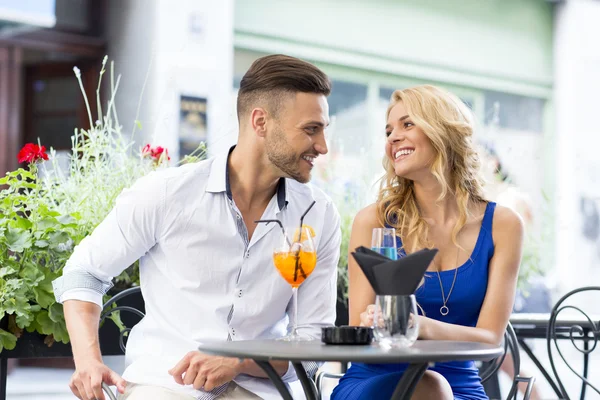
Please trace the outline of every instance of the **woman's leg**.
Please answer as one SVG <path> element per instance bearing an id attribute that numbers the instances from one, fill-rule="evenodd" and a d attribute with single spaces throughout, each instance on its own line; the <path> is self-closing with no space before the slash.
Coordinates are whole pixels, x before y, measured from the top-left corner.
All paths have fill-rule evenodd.
<path id="1" fill-rule="evenodd" d="M 331 398 L 334 400 L 360 400 L 389 399 L 393 394 L 399 381 L 402 376 L 403 372 L 393 372 L 379 375 L 375 375 L 365 379 L 359 377 L 346 379 L 338 385 L 334 391 Z M 413 400 L 453 400 L 453 395 L 451 387 L 447 381 L 443 376 L 436 372 L 428 370 L 419 382 L 412 397 Z"/>
<path id="2" fill-rule="evenodd" d="M 411 400 L 427 400 L 431 399 L 448 400 L 453 400 L 454 396 L 450 385 L 446 379 L 440 374 L 434 371 L 427 370 L 417 385 L 412 397 Z"/>

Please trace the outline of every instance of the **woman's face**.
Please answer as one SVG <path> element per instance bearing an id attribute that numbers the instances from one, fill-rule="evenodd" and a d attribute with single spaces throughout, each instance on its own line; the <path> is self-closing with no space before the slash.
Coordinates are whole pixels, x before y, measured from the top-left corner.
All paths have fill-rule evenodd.
<path id="1" fill-rule="evenodd" d="M 413 123 L 406 110 L 401 100 L 390 111 L 386 126 L 386 134 L 387 138 L 386 147 L 386 154 L 391 161 L 397 176 L 413 180 L 418 179 L 419 176 L 430 173 L 430 167 L 436 155 L 435 149 L 429 139 L 422 130 Z"/>

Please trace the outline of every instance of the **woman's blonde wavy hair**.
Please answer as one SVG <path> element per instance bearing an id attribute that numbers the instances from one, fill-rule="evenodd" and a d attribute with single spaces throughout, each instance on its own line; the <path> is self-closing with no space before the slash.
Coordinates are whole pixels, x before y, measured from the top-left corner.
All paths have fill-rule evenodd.
<path id="1" fill-rule="evenodd" d="M 431 172 L 442 187 L 442 192 L 437 202 L 449 195 L 455 195 L 460 213 L 459 218 L 452 232 L 452 242 L 458 246 L 457 236 L 469 217 L 469 204 L 485 202 L 480 174 L 480 161 L 472 142 L 474 122 L 472 112 L 458 97 L 440 88 L 430 85 L 423 85 L 402 90 L 397 90 L 393 93 L 386 115 L 386 121 L 392 108 L 398 103 L 402 102 L 412 122 L 424 132 L 434 147 L 436 156 L 430 167 Z M 428 241 L 428 225 L 422 217 L 415 196 L 413 181 L 396 175 L 392 161 L 386 156 L 383 162 L 386 173 L 382 179 L 377 205 L 378 220 L 383 225 L 387 224 L 395 228 L 399 236 L 411 239 L 411 249 L 404 249 L 409 253 L 432 245 Z"/>

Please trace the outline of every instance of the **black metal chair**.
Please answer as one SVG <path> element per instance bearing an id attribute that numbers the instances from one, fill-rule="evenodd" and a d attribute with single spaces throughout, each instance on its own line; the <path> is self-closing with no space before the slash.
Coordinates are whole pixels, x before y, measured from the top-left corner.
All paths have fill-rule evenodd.
<path id="1" fill-rule="evenodd" d="M 508 323 L 504 336 L 504 354 L 496 359 L 484 364 L 481 368 L 479 373 L 483 383 L 489 382 L 493 379 L 497 379 L 497 374 L 503 362 L 504 362 L 508 353 L 512 356 L 513 369 L 515 372 L 515 376 L 508 394 L 507 399 L 516 399 L 518 392 L 518 386 L 521 382 L 527 384 L 523 398 L 525 400 L 529 400 L 535 381 L 535 377 L 523 377 L 519 375 L 521 363 L 519 346 L 517 337 L 512 325 Z"/>
<path id="2" fill-rule="evenodd" d="M 588 379 L 589 361 L 590 353 L 596 349 L 600 336 L 600 320 L 594 320 L 579 307 L 571 303 L 574 299 L 575 295 L 587 292 L 600 292 L 600 286 L 593 286 L 579 288 L 569 292 L 560 299 L 553 308 L 550 317 L 547 334 L 547 349 L 550 363 L 563 398 L 569 400 L 571 398 L 561 380 L 561 376 L 557 371 L 554 360 L 553 347 L 569 370 L 573 372 L 582 382 L 580 398 L 584 400 L 587 388 L 591 389 L 600 394 L 600 386 L 597 381 L 593 383 Z M 561 338 L 563 342 L 570 341 L 573 347 L 583 355 L 583 370 L 581 374 L 576 371 L 565 358 L 558 343 Z M 573 325 L 567 328 L 561 328 L 557 327 L 557 319 L 561 313 L 566 310 L 575 311 L 578 315 L 580 322 L 573 322 Z M 598 303 L 590 303 L 588 299 L 583 299 L 583 302 L 597 306 Z M 582 343 L 582 347 L 578 343 Z"/>
<path id="3" fill-rule="evenodd" d="M 509 323 L 504 335 L 504 352 L 502 356 L 483 365 L 480 370 L 480 376 L 483 383 L 495 377 L 501 365 L 504 361 L 509 350 L 513 360 L 514 372 L 520 371 L 520 358 L 517 337 L 513 328 Z M 535 382 L 535 377 L 520 377 L 517 372 L 514 379 L 507 397 L 508 400 L 517 398 L 518 390 L 518 384 L 523 382 L 528 383 L 524 395 L 523 400 L 527 400 L 530 398 L 532 389 Z M 323 379 L 340 379 L 344 374 L 321 372 L 316 376 L 316 382 L 319 398 L 322 398 L 323 386 Z"/>
<path id="4" fill-rule="evenodd" d="M 140 287 L 134 287 L 125 290 L 112 297 L 103 307 L 100 319 L 101 332 L 108 329 L 113 331 L 107 333 L 110 335 L 114 334 L 114 328 L 118 328 L 119 339 L 118 343 L 122 352 L 125 353 L 126 345 L 126 339 L 133 326 L 141 320 L 145 316 L 144 312 L 131 305 L 124 305 L 123 303 L 129 304 L 136 303 L 143 306 L 143 299 Z M 115 395 L 108 385 L 104 383 L 102 385 L 104 391 L 110 400 L 117 400 Z M 117 322 L 112 326 L 105 326 L 104 322 L 114 316 L 116 316 Z M 120 314 L 126 311 L 127 316 Z"/>

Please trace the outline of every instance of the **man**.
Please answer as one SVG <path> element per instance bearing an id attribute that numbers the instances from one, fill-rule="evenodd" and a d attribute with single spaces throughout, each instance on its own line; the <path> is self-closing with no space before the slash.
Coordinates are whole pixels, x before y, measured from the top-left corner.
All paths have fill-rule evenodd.
<path id="1" fill-rule="evenodd" d="M 238 340 L 281 337 L 285 334 L 289 319 L 292 291 L 273 266 L 272 252 L 282 242 L 282 231 L 273 224 L 255 224 L 258 219 L 278 219 L 285 225 L 298 225 L 302 214 L 312 202 L 317 201 L 303 221 L 316 231 L 317 267 L 298 290 L 298 324 L 302 333 L 318 337 L 322 326 L 332 325 L 335 319 L 336 273 L 340 243 L 339 214 L 329 198 L 317 189 L 308 185 L 315 157 L 328 152 L 323 130 L 329 123 L 327 97 L 330 92 L 330 82 L 326 75 L 313 65 L 292 57 L 274 54 L 255 61 L 241 81 L 237 104 L 239 125 L 239 142 L 227 153 L 202 162 L 152 173 L 121 194 L 109 216 L 76 248 L 61 277 L 54 282 L 56 299 L 63 303 L 76 366 L 70 387 L 79 399 L 104 399 L 100 382 L 117 386 L 121 399 L 196 399 L 279 398 L 277 391 L 254 361 L 204 355 L 196 350 L 198 343 L 207 340 Z M 122 378 L 103 364 L 98 344 L 98 325 L 102 296 L 110 286 L 111 279 L 141 256 L 140 277 L 147 315 L 134 327 L 128 340 L 125 371 Z M 286 382 L 297 379 L 288 362 L 271 362 Z"/>

